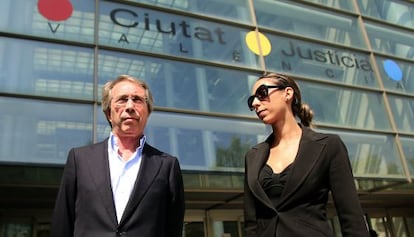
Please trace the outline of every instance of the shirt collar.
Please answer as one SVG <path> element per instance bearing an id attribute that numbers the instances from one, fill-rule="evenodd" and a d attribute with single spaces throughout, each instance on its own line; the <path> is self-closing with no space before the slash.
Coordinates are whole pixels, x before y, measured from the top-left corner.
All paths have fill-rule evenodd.
<path id="1" fill-rule="evenodd" d="M 109 146 L 110 150 L 115 151 L 117 154 L 118 150 L 118 138 L 111 132 L 109 136 Z M 140 144 L 138 148 L 136 150 L 141 156 L 142 152 L 144 145 L 146 141 L 146 137 L 144 134 L 140 140 Z"/>

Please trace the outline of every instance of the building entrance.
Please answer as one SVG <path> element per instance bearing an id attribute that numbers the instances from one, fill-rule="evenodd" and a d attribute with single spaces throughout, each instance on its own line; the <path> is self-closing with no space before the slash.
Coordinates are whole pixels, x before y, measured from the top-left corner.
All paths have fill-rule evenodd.
<path id="1" fill-rule="evenodd" d="M 239 209 L 217 209 L 213 210 L 191 209 L 187 209 L 185 216 L 182 237 L 244 237 L 243 226 L 243 210 Z M 51 210 L 15 209 L 0 209 L 0 237 L 49 237 Z M 414 211 L 410 208 L 365 208 L 368 227 L 374 230 L 379 237 L 414 237 Z M 330 216 L 330 221 L 335 232 L 340 236 L 340 228 L 338 218 L 334 214 Z"/>
<path id="2" fill-rule="evenodd" d="M 187 210 L 185 220 L 183 235 L 183 237 L 244 237 L 242 229 L 243 221 L 242 210 L 211 210 L 207 211 L 201 210 Z"/>

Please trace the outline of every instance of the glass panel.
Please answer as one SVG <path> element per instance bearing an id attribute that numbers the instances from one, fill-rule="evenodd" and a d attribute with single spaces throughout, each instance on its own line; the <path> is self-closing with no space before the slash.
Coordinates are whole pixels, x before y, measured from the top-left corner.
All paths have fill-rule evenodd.
<path id="1" fill-rule="evenodd" d="M 0 70 L 3 74 L 0 78 L 0 92 L 45 96 L 50 96 L 63 98 L 86 99 L 92 100 L 93 96 L 93 50 L 77 47 L 31 41 L 0 37 L 0 51 L 3 52 L 0 56 Z"/>
<path id="2" fill-rule="evenodd" d="M 265 126 L 261 123 L 255 123 L 242 121 L 234 119 L 228 119 L 212 118 L 200 116 L 161 112 L 156 111 L 150 116 L 145 133 L 147 137 L 147 142 L 152 145 L 179 158 L 181 166 L 184 170 L 204 170 L 227 171 L 243 172 L 244 168 L 244 156 L 246 151 L 253 145 L 265 139 L 269 133 Z M 103 113 L 99 113 L 98 128 L 106 132 L 98 132 L 98 140 L 102 140 L 109 135 L 109 126 L 104 117 Z"/>
<path id="3" fill-rule="evenodd" d="M 402 146 L 407 163 L 409 171 L 411 175 L 411 177 L 414 177 L 414 138 L 412 137 L 402 137 L 400 138 Z"/>
<path id="4" fill-rule="evenodd" d="M 65 103 L 20 99 L 15 99 L 0 97 L 0 131 L 0 152 L 0 161 L 13 162 L 55 164 L 61 164 L 65 163 L 69 148 L 88 144 L 92 142 L 92 123 L 93 107 L 89 105 L 80 105 Z"/>
<path id="5" fill-rule="evenodd" d="M 258 76 L 241 71 L 231 70 L 222 68 L 206 66 L 170 60 L 166 60 L 136 55 L 116 53 L 105 51 L 100 51 L 98 66 L 98 77 L 100 80 L 99 84 L 103 85 L 107 81 L 115 78 L 120 74 L 129 74 L 142 79 L 148 83 L 154 96 L 155 106 L 221 113 L 233 115 L 252 115 L 248 109 L 246 101 L 249 94 L 251 86 Z"/>
<path id="6" fill-rule="evenodd" d="M 239 237 L 238 224 L 238 222 L 236 221 L 214 221 L 212 226 L 213 230 L 213 236 L 216 237 Z"/>
<path id="7" fill-rule="evenodd" d="M 386 90 L 398 92 L 401 92 L 414 94 L 414 80 L 411 79 L 414 78 L 414 67 L 413 63 L 409 63 L 393 59 L 389 59 L 382 57 L 376 57 L 376 60 L 379 67 L 379 71 L 383 80 L 383 84 Z"/>
<path id="8" fill-rule="evenodd" d="M 388 98 L 391 109 L 397 128 L 400 132 L 409 133 L 414 133 L 414 99 L 412 98 L 397 96 L 392 95 L 388 95 Z"/>
<path id="9" fill-rule="evenodd" d="M 181 10 L 192 13 L 205 15 L 233 20 L 239 22 L 250 23 L 252 18 L 249 9 L 248 0 L 225 0 L 227 1 L 219 0 L 130 0 L 128 1 L 142 3 L 164 7 L 170 9 L 174 9 Z"/>
<path id="10" fill-rule="evenodd" d="M 410 237 L 410 236 L 407 232 L 407 230 L 404 222 L 404 218 L 402 217 L 392 217 L 393 227 L 394 230 L 396 235 L 394 236 L 403 237 Z"/>
<path id="11" fill-rule="evenodd" d="M 378 178 L 390 177 L 399 178 L 405 178 L 400 156 L 397 151 L 394 137 L 386 135 L 374 135 L 370 134 L 335 131 L 322 129 L 319 131 L 338 134 L 343 140 L 348 150 L 349 156 L 355 177 L 360 178 L 365 178 L 369 177 Z"/>
<path id="12" fill-rule="evenodd" d="M 7 32 L 44 37 L 54 39 L 61 39 L 82 42 L 87 42 L 92 43 L 94 39 L 94 1 L 75 0 L 59 2 L 59 8 L 56 8 L 55 1 L 43 0 L 34 1 L 18 0 L 2 0 L 0 12 L 0 31 Z"/>
<path id="13" fill-rule="evenodd" d="M 31 225 L 30 223 L 26 224 L 20 223 L 5 223 L 4 225 L 3 223 L 3 228 L 0 228 L 0 230 L 3 229 L 1 237 L 31 237 L 32 230 Z"/>
<path id="14" fill-rule="evenodd" d="M 99 43 L 119 48 L 124 48 L 149 52 L 156 53 L 166 54 L 174 56 L 194 58 L 236 65 L 242 65 L 250 67 L 257 67 L 257 57 L 253 56 L 245 43 L 245 36 L 248 30 L 192 18 L 148 9 L 129 6 L 120 6 L 114 3 L 102 2 L 100 12 L 100 18 Z"/>
<path id="15" fill-rule="evenodd" d="M 414 46 L 412 42 L 414 41 L 414 37 L 411 31 L 405 31 L 401 29 L 395 29 L 388 26 L 372 23 L 366 22 L 366 28 L 368 36 L 369 37 L 372 49 L 379 52 L 405 58 L 412 60 L 414 56 Z"/>
<path id="16" fill-rule="evenodd" d="M 389 225 L 387 222 L 385 217 L 380 217 L 382 218 L 370 218 L 372 224 L 372 229 L 376 231 L 379 237 L 386 237 L 391 236 L 390 231 Z M 399 237 L 401 236 L 397 235 L 395 236 L 399 236 Z"/>
<path id="17" fill-rule="evenodd" d="M 202 222 L 185 222 L 184 225 L 183 230 L 182 237 L 203 237 L 205 236 L 204 229 L 204 223 Z"/>
<path id="18" fill-rule="evenodd" d="M 414 232 L 414 218 L 412 217 L 408 217 L 404 218 L 406 219 L 408 231 L 412 236 Z"/>
<path id="19" fill-rule="evenodd" d="M 244 182 L 244 178 L 243 171 L 239 170 L 237 171 L 239 172 L 218 172 L 213 174 L 211 173 L 206 174 L 198 176 L 197 178 L 199 181 L 199 186 L 197 187 L 204 188 L 209 188 L 226 190 L 240 190 L 243 188 Z M 194 187 L 194 182 L 192 183 L 193 187 Z"/>
<path id="20" fill-rule="evenodd" d="M 368 54 L 364 54 L 353 51 L 338 48 L 328 47 L 324 45 L 310 43 L 303 41 L 294 40 L 269 34 L 268 36 L 274 47 L 270 54 L 265 58 L 266 66 L 269 70 L 283 72 L 290 74 L 294 74 L 306 77 L 311 77 L 320 80 L 345 84 L 355 85 L 373 88 L 379 87 L 373 71 L 371 62 Z"/>
<path id="21" fill-rule="evenodd" d="M 35 237 L 49 237 L 51 236 L 50 229 L 50 223 L 36 223 L 35 228 Z"/>
<path id="22" fill-rule="evenodd" d="M 260 123 L 255 123 L 240 121 L 233 119 L 205 118 L 206 117 L 157 112 L 151 115 L 146 132 L 149 143 L 153 144 L 168 152 L 177 156 L 180 160 L 183 169 L 188 170 L 201 170 L 232 171 L 243 172 L 244 168 L 244 156 L 246 151 L 253 145 L 264 139 L 266 132 L 264 125 Z"/>
<path id="23" fill-rule="evenodd" d="M 301 1 L 314 3 L 318 4 L 323 5 L 327 7 L 334 8 L 342 10 L 350 11 L 354 11 L 354 7 L 352 5 L 352 1 L 334 0 L 327 1 L 325 0 L 303 0 Z"/>
<path id="24" fill-rule="evenodd" d="M 414 17 L 412 13 L 414 12 L 414 6 L 411 2 L 407 1 L 393 0 L 377 0 L 373 1 L 371 0 L 357 0 L 358 5 L 360 10 L 363 15 L 365 15 L 382 20 L 401 26 L 409 27 L 410 28 L 414 28 Z"/>
<path id="25" fill-rule="evenodd" d="M 328 223 L 329 223 L 336 237 L 342 237 L 341 227 L 340 224 L 339 219 L 337 215 L 334 216 L 332 216 L 329 220 L 328 218 Z"/>
<path id="26" fill-rule="evenodd" d="M 359 47 L 361 48 L 365 46 L 358 22 L 356 17 L 349 16 L 336 12 L 332 12 L 319 8 L 313 7 L 292 1 L 283 1 L 255 0 L 254 3 L 258 25 L 285 32 L 293 33 L 305 37 L 337 43 L 343 45 Z"/>
<path id="27" fill-rule="evenodd" d="M 366 92 L 359 90 L 354 90 L 350 89 L 301 81 L 298 82 L 302 92 L 302 101 L 309 104 L 314 112 L 314 116 L 315 122 L 318 122 L 338 126 L 363 129 L 376 130 L 391 130 L 391 126 L 384 105 L 383 97 L 380 93 Z"/>

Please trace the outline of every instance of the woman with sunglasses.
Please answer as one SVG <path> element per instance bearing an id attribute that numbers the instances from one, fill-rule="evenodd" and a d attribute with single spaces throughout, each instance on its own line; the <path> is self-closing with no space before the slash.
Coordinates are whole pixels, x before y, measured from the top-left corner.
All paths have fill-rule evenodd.
<path id="1" fill-rule="evenodd" d="M 299 87 L 295 81 L 285 75 L 274 73 L 268 73 L 258 78 L 253 87 L 254 94 L 248 98 L 248 107 L 266 124 L 272 127 L 273 132 L 265 141 L 254 146 L 245 155 L 245 197 L 244 208 L 246 237 L 303 237 L 335 236 L 327 218 L 327 202 L 330 191 L 339 219 L 343 237 L 369 237 L 368 231 L 354 182 L 353 174 L 345 145 L 337 135 L 319 133 L 311 129 L 313 113 L 307 104 L 302 103 Z"/>

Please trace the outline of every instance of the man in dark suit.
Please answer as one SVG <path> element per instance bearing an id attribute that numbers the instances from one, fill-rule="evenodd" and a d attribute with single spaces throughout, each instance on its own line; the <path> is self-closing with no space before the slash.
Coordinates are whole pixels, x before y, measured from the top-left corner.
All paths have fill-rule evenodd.
<path id="1" fill-rule="evenodd" d="M 132 237 L 181 237 L 185 210 L 183 181 L 180 166 L 177 158 L 156 149 L 146 143 L 146 137 L 144 131 L 148 118 L 153 108 L 153 99 L 150 91 L 146 83 L 127 75 L 121 75 L 115 80 L 106 83 L 103 89 L 102 108 L 112 129 L 109 137 L 100 143 L 78 148 L 74 148 L 70 150 L 64 171 L 52 218 L 51 237 L 113 237 L 117 236 Z"/>

